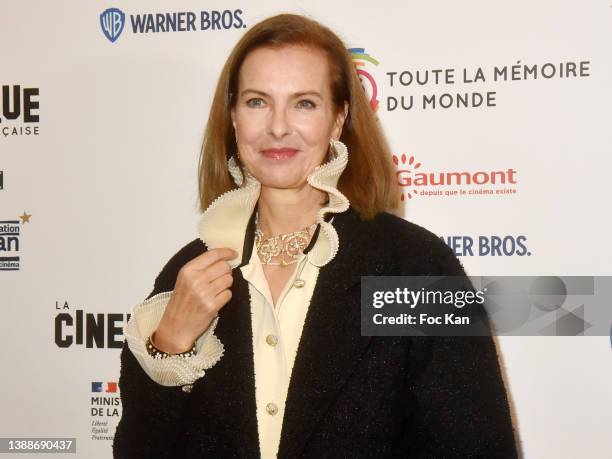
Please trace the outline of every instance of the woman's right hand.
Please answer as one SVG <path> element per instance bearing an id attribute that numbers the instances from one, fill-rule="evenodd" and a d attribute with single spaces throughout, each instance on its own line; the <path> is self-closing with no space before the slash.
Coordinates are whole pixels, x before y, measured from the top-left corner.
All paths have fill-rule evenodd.
<path id="1" fill-rule="evenodd" d="M 221 248 L 210 250 L 195 258 L 184 265 L 179 272 L 173 293 L 167 305 L 161 320 L 153 336 L 153 343 L 159 350 L 174 354 L 188 351 L 196 340 L 202 335 L 217 316 L 218 312 L 231 298 L 232 294 L 230 289 L 233 282 L 231 268 L 228 262 L 238 255 L 233 249 Z"/>

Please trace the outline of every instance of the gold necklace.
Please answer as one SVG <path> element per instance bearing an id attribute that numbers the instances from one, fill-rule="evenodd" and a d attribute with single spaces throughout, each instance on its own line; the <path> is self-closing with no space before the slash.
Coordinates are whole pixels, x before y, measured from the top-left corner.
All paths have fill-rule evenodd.
<path id="1" fill-rule="evenodd" d="M 258 227 L 255 232 L 255 243 L 258 255 L 263 265 L 287 266 L 298 262 L 300 256 L 309 243 L 317 224 L 313 224 L 301 230 L 269 237 L 265 237 L 262 231 Z"/>

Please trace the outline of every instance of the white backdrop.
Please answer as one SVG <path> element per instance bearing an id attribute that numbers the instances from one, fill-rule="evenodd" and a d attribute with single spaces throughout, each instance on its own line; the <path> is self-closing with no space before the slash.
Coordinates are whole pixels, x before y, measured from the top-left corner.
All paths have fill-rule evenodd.
<path id="1" fill-rule="evenodd" d="M 612 154 L 612 3 L 601 0 L 489 2 L 343 1 L 142 1 L 84 2 L 4 1 L 0 6 L 0 83 L 7 91 L 0 94 L 0 222 L 15 222 L 19 235 L 1 234 L 0 256 L 13 258 L 0 271 L 2 399 L 0 437 L 76 437 L 78 457 L 110 457 L 112 438 L 121 410 L 114 384 L 118 380 L 120 335 L 131 307 L 150 292 L 156 273 L 176 250 L 196 236 L 197 206 L 196 166 L 201 138 L 216 79 L 229 51 L 247 27 L 278 12 L 297 12 L 313 17 L 335 30 L 353 51 L 367 91 L 379 100 L 377 114 L 395 154 L 408 218 L 444 237 L 475 241 L 472 253 L 455 247 L 470 275 L 611 275 L 612 250 L 607 242 L 611 219 L 606 191 Z M 611 457 L 609 431 L 612 424 L 612 363 L 609 337 L 502 337 L 498 339 L 524 457 Z M 132 22 L 138 15 L 193 11 L 197 31 L 134 33 Z M 103 33 L 99 14 L 114 6 L 125 14 L 124 29 L 113 43 Z M 418 173 L 465 173 L 478 183 L 434 185 L 414 183 Z M 225 28 L 201 30 L 201 19 L 225 11 Z M 478 107 L 445 107 L 459 96 L 486 100 Z M 13 91 L 19 85 L 21 110 L 16 118 Z M 502 240 L 501 252 L 479 251 Z M 86 343 L 94 328 L 97 322 L 99 342 Z M 490 183 L 492 172 L 507 183 Z"/>

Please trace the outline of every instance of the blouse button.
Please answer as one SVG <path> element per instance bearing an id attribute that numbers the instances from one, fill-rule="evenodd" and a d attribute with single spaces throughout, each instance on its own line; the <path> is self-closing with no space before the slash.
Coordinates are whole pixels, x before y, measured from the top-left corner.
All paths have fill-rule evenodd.
<path id="1" fill-rule="evenodd" d="M 305 281 L 301 279 L 297 279 L 293 282 L 293 286 L 296 288 L 301 288 L 305 285 Z"/>
<path id="2" fill-rule="evenodd" d="M 275 335 L 271 334 L 268 334 L 270 335 L 267 335 L 266 340 L 267 344 L 271 346 L 276 346 L 277 342 L 278 344 L 278 339 Z"/>
<path id="3" fill-rule="evenodd" d="M 266 409 L 267 413 L 271 415 L 275 415 L 278 411 L 278 409 L 277 405 L 271 402 L 266 405 Z"/>

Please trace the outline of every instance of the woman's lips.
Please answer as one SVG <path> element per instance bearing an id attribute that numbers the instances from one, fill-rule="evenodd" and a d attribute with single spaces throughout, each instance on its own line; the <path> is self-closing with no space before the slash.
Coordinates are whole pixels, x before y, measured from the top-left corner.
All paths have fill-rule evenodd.
<path id="1" fill-rule="evenodd" d="M 292 157 L 296 155 L 299 150 L 291 148 L 274 148 L 272 149 L 266 149 L 261 151 L 262 154 L 267 157 L 273 159 L 287 159 Z"/>

